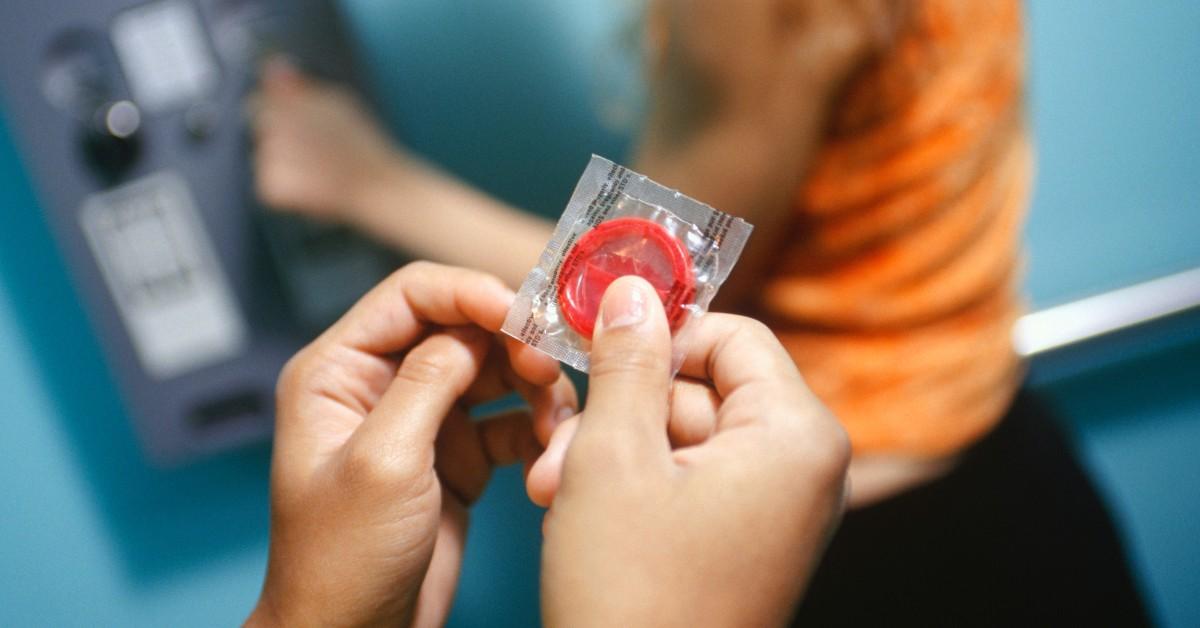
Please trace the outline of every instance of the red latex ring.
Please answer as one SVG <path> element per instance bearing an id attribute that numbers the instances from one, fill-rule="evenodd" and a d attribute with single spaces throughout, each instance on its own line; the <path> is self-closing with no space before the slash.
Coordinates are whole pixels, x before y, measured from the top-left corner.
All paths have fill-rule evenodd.
<path id="1" fill-rule="evenodd" d="M 558 276 L 558 299 L 565 321 L 582 336 L 591 340 L 601 300 L 605 291 L 611 283 L 621 276 L 636 275 L 645 279 L 654 287 L 663 304 L 672 332 L 676 331 L 686 319 L 687 311 L 684 306 L 693 302 L 695 288 L 691 257 L 683 243 L 660 225 L 647 219 L 628 217 L 604 222 L 584 234 L 566 255 Z"/>

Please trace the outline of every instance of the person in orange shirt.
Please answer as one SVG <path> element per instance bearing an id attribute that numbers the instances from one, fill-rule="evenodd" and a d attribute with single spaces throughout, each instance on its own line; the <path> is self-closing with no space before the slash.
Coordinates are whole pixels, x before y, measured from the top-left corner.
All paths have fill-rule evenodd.
<path id="1" fill-rule="evenodd" d="M 1020 311 L 1021 228 L 1029 197 L 1034 159 L 1023 112 L 1024 66 L 1021 5 L 1015 0 L 654 0 L 647 5 L 645 33 L 652 102 L 633 168 L 711 205 L 745 217 L 759 227 L 718 305 L 767 321 L 811 386 L 846 426 L 852 445 L 850 511 L 798 617 L 822 625 L 904 620 L 961 623 L 1143 623 L 1146 617 L 1109 518 L 1044 405 L 1021 387 L 1024 369 L 1011 344 L 1010 329 Z M 262 200 L 275 207 L 348 222 L 417 256 L 486 270 L 517 286 L 549 238 L 553 226 L 480 193 L 390 141 L 352 96 L 276 62 L 267 69 L 257 108 L 257 185 Z M 529 477 L 530 497 L 546 506 L 554 497 L 556 478 L 542 474 Z M 482 240 L 505 241 L 504 249 L 461 245 Z"/>

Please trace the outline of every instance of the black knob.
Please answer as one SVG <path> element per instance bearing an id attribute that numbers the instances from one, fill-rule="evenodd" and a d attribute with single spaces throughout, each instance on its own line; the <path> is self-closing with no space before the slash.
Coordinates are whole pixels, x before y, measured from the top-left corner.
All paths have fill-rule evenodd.
<path id="1" fill-rule="evenodd" d="M 141 152 L 141 113 L 137 106 L 129 100 L 120 100 L 102 105 L 95 112 L 83 132 L 82 147 L 85 159 L 92 170 L 107 183 L 117 182 L 132 168 Z"/>

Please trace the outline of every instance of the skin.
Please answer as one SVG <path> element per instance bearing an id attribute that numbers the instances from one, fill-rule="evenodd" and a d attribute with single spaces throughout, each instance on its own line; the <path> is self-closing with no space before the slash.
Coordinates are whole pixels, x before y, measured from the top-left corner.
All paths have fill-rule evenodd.
<path id="1" fill-rule="evenodd" d="M 500 277 L 509 286 L 518 287 L 551 236 L 554 225 L 482 193 L 432 165 L 400 145 L 389 143 L 383 130 L 354 94 L 340 87 L 306 77 L 280 57 L 264 66 L 260 92 L 249 101 L 255 140 L 255 183 L 258 196 L 266 206 L 332 221 L 348 223 L 414 256 L 464 267 L 483 269 Z M 504 241 L 505 247 L 450 247 L 451 242 L 489 242 Z"/>
<path id="2" fill-rule="evenodd" d="M 532 459 L 541 452 L 534 435 L 544 430 L 552 445 L 530 473 L 531 484 L 545 483 L 553 503 L 545 524 L 542 595 L 546 625 L 771 625 L 787 620 L 840 512 L 849 450 L 843 431 L 806 389 L 782 348 L 762 325 L 735 316 L 706 317 L 683 367 L 688 378 L 671 387 L 669 332 L 661 305 L 646 282 L 632 277 L 613 283 L 602 305 L 588 411 L 576 416 L 573 391 L 552 362 L 517 343 L 489 359 L 488 347 L 512 296 L 496 279 L 476 272 L 417 263 L 398 272 L 289 363 L 280 379 L 278 425 L 272 471 L 271 541 L 266 582 L 247 625 L 441 625 L 451 607 L 465 535 L 466 508 L 482 491 L 493 464 Z M 514 388 L 529 400 L 532 415 L 467 423 L 461 410 L 476 401 Z"/>
<path id="3" fill-rule="evenodd" d="M 661 303 L 647 282 L 628 276 L 615 282 L 606 294 L 593 350 L 588 402 L 583 413 L 559 427 L 549 447 L 529 475 L 530 493 L 552 503 L 546 519 L 542 569 L 543 616 L 548 626 L 769 626 L 787 623 L 841 512 L 850 444 L 840 426 L 809 391 L 784 350 L 765 326 L 746 318 L 714 314 L 701 319 L 681 370 L 685 378 L 671 388 L 671 338 Z"/>
<path id="4" fill-rule="evenodd" d="M 881 41 L 879 0 L 657 0 L 648 4 L 646 26 L 651 95 L 647 131 L 639 143 L 633 167 L 653 178 L 760 226 L 759 233 L 786 233 L 791 198 L 811 159 L 837 88 Z M 489 197 L 425 161 L 400 144 L 392 143 L 360 101 L 345 88 L 310 80 L 282 59 L 274 59 L 264 68 L 261 91 L 252 101 L 256 148 L 257 193 L 268 206 L 349 223 L 414 254 L 440 262 L 489 270 L 513 287 L 519 285 L 549 238 L 554 225 Z M 777 244 L 758 236 L 727 291 L 744 296 Z M 506 247 L 459 247 L 455 242 L 492 240 L 499 237 Z"/>
<path id="5" fill-rule="evenodd" d="M 447 616 L 458 579 L 469 506 L 481 495 L 494 465 L 533 460 L 542 451 L 534 436 L 534 423 L 548 427 L 558 415 L 575 411 L 575 391 L 553 360 L 513 341 L 502 347 L 494 338 L 514 295 L 496 279 L 477 272 L 419 263 L 405 267 L 369 294 L 342 319 L 287 364 L 279 380 L 276 436 L 271 475 L 271 536 L 268 569 L 260 600 L 247 624 L 300 626 L 441 625 Z M 504 416 L 473 424 L 465 413 L 469 406 L 512 390 L 520 392 L 530 404 L 531 414 Z"/>
<path id="6" fill-rule="evenodd" d="M 903 3 L 865 0 L 653 0 L 647 4 L 645 39 L 651 91 L 646 130 L 635 151 L 634 170 L 757 225 L 755 233 L 713 309 L 750 313 L 773 256 L 794 231 L 793 195 L 807 172 L 840 88 L 863 63 L 885 48 Z M 392 142 L 357 99 L 343 88 L 314 81 L 277 59 L 265 68 L 261 91 L 251 102 L 257 148 L 255 156 L 257 193 L 267 206 L 350 224 L 419 257 L 493 272 L 510 286 L 519 286 L 550 238 L 554 226 L 484 194 Z M 939 459 L 876 455 L 855 457 L 851 508 L 877 502 L 943 475 L 955 466 L 953 456 Z M 460 246 L 462 242 L 505 241 L 505 247 Z"/>

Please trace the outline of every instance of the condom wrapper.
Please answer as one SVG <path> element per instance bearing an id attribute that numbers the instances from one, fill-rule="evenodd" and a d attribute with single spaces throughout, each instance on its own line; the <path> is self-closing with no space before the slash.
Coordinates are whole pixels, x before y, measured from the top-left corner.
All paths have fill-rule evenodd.
<path id="1" fill-rule="evenodd" d="M 504 323 L 503 332 L 583 372 L 589 370 L 591 342 L 601 298 L 610 283 L 623 275 L 637 275 L 647 280 L 660 296 L 673 334 L 673 362 L 676 369 L 681 364 L 691 321 L 704 313 L 735 265 L 753 228 L 748 222 L 715 209 L 601 157 L 593 155 L 536 267 L 528 274 Z"/>

